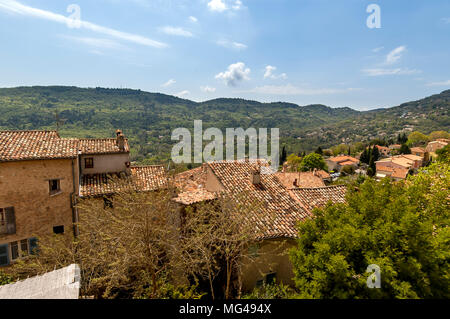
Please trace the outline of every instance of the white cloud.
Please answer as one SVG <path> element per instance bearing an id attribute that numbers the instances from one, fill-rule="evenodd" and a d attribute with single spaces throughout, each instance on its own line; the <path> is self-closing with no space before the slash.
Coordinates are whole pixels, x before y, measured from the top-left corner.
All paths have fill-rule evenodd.
<path id="1" fill-rule="evenodd" d="M 33 7 L 27 6 L 13 0 L 2 0 L 0 3 L 0 9 L 9 13 L 13 13 L 51 21 L 69 25 L 73 23 L 73 19 L 60 14 L 54 13 L 50 11 L 38 9 Z M 167 44 L 138 35 L 132 34 L 101 26 L 87 21 L 79 20 L 79 27 L 82 29 L 86 29 L 98 33 L 110 36 L 114 38 L 157 48 L 163 48 L 167 47 Z"/>
<path id="2" fill-rule="evenodd" d="M 163 87 L 168 87 L 176 83 L 177 82 L 173 79 L 169 79 L 167 82 L 161 85 Z"/>
<path id="3" fill-rule="evenodd" d="M 406 49 L 406 47 L 404 46 L 399 46 L 387 54 L 386 59 L 386 64 L 393 64 L 397 62 L 402 56 L 402 54 Z"/>
<path id="4" fill-rule="evenodd" d="M 448 81 L 436 82 L 432 82 L 427 84 L 427 86 L 450 86 L 450 80 L 446 80 Z"/>
<path id="5" fill-rule="evenodd" d="M 242 2 L 240 0 L 236 0 L 234 4 L 232 6 L 233 9 L 236 10 L 240 10 L 242 6 Z"/>
<path id="6" fill-rule="evenodd" d="M 222 12 L 228 9 L 228 8 L 225 3 L 221 0 L 211 0 L 211 1 L 207 3 L 208 7 L 211 11 Z"/>
<path id="7" fill-rule="evenodd" d="M 166 34 L 171 35 L 187 37 L 192 37 L 193 35 L 192 33 L 180 27 L 164 26 L 166 27 L 163 27 L 159 28 L 160 31 Z"/>
<path id="8" fill-rule="evenodd" d="M 125 49 L 125 47 L 118 42 L 110 39 L 101 38 L 85 37 L 78 37 L 72 36 L 62 35 L 63 38 L 70 40 L 89 46 L 97 48 L 112 49 Z M 94 52 L 101 52 L 99 51 L 91 51 Z"/>
<path id="9" fill-rule="evenodd" d="M 270 78 L 271 79 L 277 79 L 281 78 L 282 79 L 286 79 L 287 77 L 286 73 L 284 73 L 277 75 L 273 74 L 273 72 L 277 69 L 275 66 L 267 65 L 265 68 L 264 79 Z"/>
<path id="10" fill-rule="evenodd" d="M 362 72 L 366 74 L 368 76 L 376 76 L 395 75 L 408 75 L 421 73 L 421 70 L 402 68 L 389 69 L 383 68 L 374 68 L 372 69 L 363 69 Z"/>
<path id="11" fill-rule="evenodd" d="M 290 84 L 279 86 L 267 85 L 259 87 L 254 88 L 245 92 L 253 93 L 273 95 L 321 95 L 332 94 L 345 93 L 353 91 L 360 90 L 361 89 L 355 88 L 338 89 L 328 88 L 303 88 L 294 86 Z"/>
<path id="12" fill-rule="evenodd" d="M 377 53 L 384 49 L 384 46 L 382 46 L 380 47 L 374 48 L 372 51 L 372 52 Z"/>
<path id="13" fill-rule="evenodd" d="M 189 20 L 194 23 L 198 22 L 198 19 L 197 18 L 193 16 L 189 16 Z"/>
<path id="14" fill-rule="evenodd" d="M 238 82 L 242 81 L 243 80 L 249 80 L 250 69 L 245 67 L 245 64 L 242 62 L 237 62 L 237 63 L 229 65 L 226 71 L 220 73 L 215 76 L 216 79 L 220 79 L 224 81 L 226 85 L 231 86 L 236 86 Z"/>
<path id="15" fill-rule="evenodd" d="M 247 48 L 247 45 L 237 42 L 225 40 L 220 40 L 216 42 L 217 44 L 226 48 L 237 50 L 243 50 Z"/>
<path id="16" fill-rule="evenodd" d="M 183 97 L 190 94 L 191 93 L 187 90 L 184 90 L 176 94 L 176 96 Z"/>
<path id="17" fill-rule="evenodd" d="M 210 93 L 214 93 L 216 90 L 216 88 L 207 86 L 201 86 L 200 88 L 203 92 Z"/>
<path id="18" fill-rule="evenodd" d="M 209 10 L 217 12 L 223 12 L 230 9 L 237 11 L 241 9 L 243 6 L 243 4 L 241 0 L 210 0 L 207 5 L 209 9 Z"/>

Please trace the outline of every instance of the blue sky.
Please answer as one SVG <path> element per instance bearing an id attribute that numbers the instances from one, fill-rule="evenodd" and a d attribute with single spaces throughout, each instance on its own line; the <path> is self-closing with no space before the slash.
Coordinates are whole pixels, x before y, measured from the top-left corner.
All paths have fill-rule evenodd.
<path id="1" fill-rule="evenodd" d="M 434 94 L 450 88 L 450 1 L 446 0 L 384 0 L 327 0 L 68 0 L 49 1 L 35 0 L 0 0 L 0 87 L 31 85 L 74 85 L 84 87 L 124 87 L 164 93 L 198 101 L 222 97 L 237 97 L 262 101 L 286 101 L 302 105 L 320 103 L 335 107 L 346 106 L 361 110 L 392 106 Z M 365 11 L 370 4 L 377 4 L 380 9 L 381 28 L 368 28 L 366 20 L 373 13 Z M 76 20 L 77 7 L 82 20 Z"/>

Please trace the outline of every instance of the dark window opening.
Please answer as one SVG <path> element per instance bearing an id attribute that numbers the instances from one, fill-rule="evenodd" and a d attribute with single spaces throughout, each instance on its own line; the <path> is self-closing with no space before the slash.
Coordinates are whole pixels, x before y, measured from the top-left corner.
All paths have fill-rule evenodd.
<path id="1" fill-rule="evenodd" d="M 94 168 L 94 159 L 92 158 L 87 158 L 83 159 L 85 160 L 85 168 Z"/>
<path id="2" fill-rule="evenodd" d="M 105 210 L 107 208 L 113 208 L 113 203 L 111 198 L 105 197 L 103 198 L 104 202 L 104 206 Z"/>
<path id="3" fill-rule="evenodd" d="M 64 226 L 54 226 L 53 228 L 53 232 L 56 234 L 63 234 L 64 232 Z"/>
<path id="4" fill-rule="evenodd" d="M 271 285 L 269 284 L 274 284 L 276 280 L 276 273 L 271 273 L 266 275 L 266 284 Z"/>
<path id="5" fill-rule="evenodd" d="M 15 259 L 19 258 L 19 246 L 17 240 L 16 242 L 12 242 L 11 245 L 11 259 L 13 260 L 17 260 Z"/>
<path id="6" fill-rule="evenodd" d="M 49 180 L 49 190 L 51 195 L 60 192 L 60 181 L 59 179 L 55 179 L 53 180 Z"/>

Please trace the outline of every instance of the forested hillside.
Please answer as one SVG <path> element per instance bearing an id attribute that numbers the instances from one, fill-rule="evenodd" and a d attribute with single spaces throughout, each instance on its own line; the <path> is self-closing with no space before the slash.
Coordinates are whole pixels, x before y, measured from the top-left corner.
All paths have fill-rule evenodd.
<path id="1" fill-rule="evenodd" d="M 202 119 L 204 128 L 217 127 L 221 129 L 231 127 L 280 128 L 281 143 L 286 145 L 289 152 L 311 151 L 319 146 L 327 147 L 341 143 L 364 141 L 377 137 L 387 138 L 395 136 L 402 130 L 419 130 L 425 133 L 437 130 L 449 130 L 450 90 L 418 101 L 410 102 L 392 108 L 361 112 L 346 108 L 332 108 L 322 105 L 299 106 L 291 103 L 262 103 L 240 99 L 217 99 L 199 103 L 167 95 L 127 89 L 82 88 L 53 86 L 54 87 L 24 87 L 0 89 L 0 129 L 22 130 L 29 129 L 56 129 L 56 113 L 60 123 L 59 130 L 62 137 L 98 137 L 113 136 L 115 128 L 121 128 L 130 139 L 133 160 L 149 162 L 160 162 L 169 159 L 172 142 L 170 138 L 172 130 L 178 127 L 193 128 L 193 120 Z"/>

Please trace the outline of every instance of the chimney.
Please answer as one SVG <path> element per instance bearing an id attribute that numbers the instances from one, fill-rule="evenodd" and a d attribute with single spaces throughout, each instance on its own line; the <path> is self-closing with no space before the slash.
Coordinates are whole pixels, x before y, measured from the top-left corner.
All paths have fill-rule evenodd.
<path id="1" fill-rule="evenodd" d="M 123 134 L 121 133 L 119 134 L 117 134 L 117 142 L 118 148 L 122 151 L 126 150 L 125 149 L 125 138 Z"/>
<path id="2" fill-rule="evenodd" d="M 298 187 L 298 181 L 296 178 L 293 183 L 294 188 L 295 187 Z"/>
<path id="3" fill-rule="evenodd" d="M 122 130 L 118 129 L 116 131 L 116 137 L 118 137 L 121 133 L 122 135 Z"/>
<path id="4" fill-rule="evenodd" d="M 261 182 L 261 174 L 259 168 L 258 170 L 252 171 L 251 176 L 251 181 L 253 185 L 259 185 Z"/>

